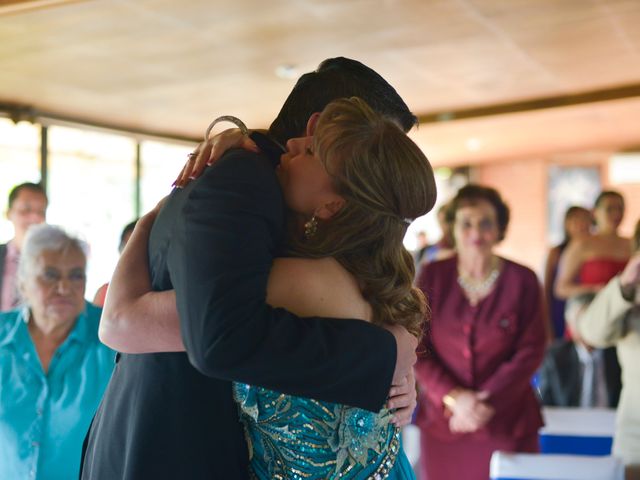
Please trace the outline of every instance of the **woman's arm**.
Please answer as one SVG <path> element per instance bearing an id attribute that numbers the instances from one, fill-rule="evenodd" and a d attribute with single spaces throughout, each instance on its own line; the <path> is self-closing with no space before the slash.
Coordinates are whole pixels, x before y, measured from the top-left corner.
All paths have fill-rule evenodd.
<path id="1" fill-rule="evenodd" d="M 155 210 L 140 219 L 118 263 L 109 288 L 100 326 L 100 338 L 107 346 L 126 353 L 143 353 L 185 350 L 182 342 L 174 291 L 152 292 L 147 259 L 147 242 L 155 214 Z M 271 306 L 283 308 L 301 317 L 317 316 L 371 320 L 371 308 L 363 298 L 354 279 L 332 258 L 317 260 L 294 258 L 280 258 L 275 260 L 269 276 L 267 292 L 267 301 Z"/>
<path id="2" fill-rule="evenodd" d="M 635 290 L 640 284 L 640 253 L 636 253 L 629 261 L 622 273 L 611 280 L 596 296 L 590 305 L 577 320 L 577 328 L 582 338 L 591 345 L 602 348 L 615 345 L 626 333 L 625 320 L 634 303 Z"/>
<path id="3" fill-rule="evenodd" d="M 560 245 L 550 249 L 545 266 L 544 279 L 545 308 L 546 316 L 545 328 L 546 328 L 548 342 L 551 343 L 555 337 L 556 334 L 553 316 L 554 294 L 555 281 L 558 271 L 560 256 L 562 252 Z"/>
<path id="4" fill-rule="evenodd" d="M 139 220 L 130 240 L 118 261 L 105 301 L 99 332 L 100 340 L 111 348 L 126 353 L 153 353 L 185 350 L 181 337 L 179 319 L 173 290 L 161 292 L 152 291 L 148 260 L 148 240 L 153 223 L 164 201 L 161 201 L 153 210 Z M 250 138 L 242 134 L 238 128 L 226 130 L 198 145 L 187 161 L 173 185 L 183 189 L 191 180 L 200 176 L 205 167 L 214 164 L 227 150 L 237 147 L 256 152 L 258 148 Z"/>
<path id="5" fill-rule="evenodd" d="M 545 266 L 544 279 L 544 289 L 548 308 L 552 305 L 554 289 L 554 274 L 557 270 L 560 256 L 560 248 L 556 246 L 549 251 Z"/>
<path id="6" fill-rule="evenodd" d="M 184 346 L 182 342 L 174 291 L 157 292 L 151 291 L 147 247 L 150 231 L 161 204 L 141 218 L 138 222 L 118 262 L 112 279 L 109 286 L 100 324 L 99 333 L 100 340 L 109 347 L 125 353 L 139 353 L 184 351 Z"/>
<path id="7" fill-rule="evenodd" d="M 582 285 L 577 280 L 581 267 L 585 260 L 584 253 L 587 247 L 585 240 L 573 240 L 567 247 L 560 257 L 559 263 L 558 274 L 554 289 L 555 294 L 559 298 L 565 299 L 579 294 L 597 292 L 603 285 Z"/>
<path id="8" fill-rule="evenodd" d="M 427 396 L 433 404 L 444 408 L 444 399 L 447 395 L 459 393 L 464 390 L 458 383 L 457 379 L 450 373 L 445 364 L 441 361 L 435 348 L 431 341 L 431 331 L 434 327 L 430 326 L 423 337 L 419 350 L 422 354 L 417 363 L 415 369 L 416 378 Z M 441 295 L 441 290 L 446 290 L 446 286 L 442 286 L 440 291 L 435 290 L 434 281 L 439 279 L 439 283 L 443 283 L 440 276 L 432 273 L 432 264 L 424 264 L 418 273 L 416 284 L 428 299 L 435 295 Z M 439 322 L 443 323 L 449 320 L 436 306 L 431 315 Z"/>

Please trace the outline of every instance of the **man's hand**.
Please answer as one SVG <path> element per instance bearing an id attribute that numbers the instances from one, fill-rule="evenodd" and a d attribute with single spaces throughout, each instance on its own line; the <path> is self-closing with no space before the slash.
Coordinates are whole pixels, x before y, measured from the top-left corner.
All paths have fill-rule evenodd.
<path id="1" fill-rule="evenodd" d="M 392 381 L 392 385 L 400 385 L 406 377 L 413 374 L 413 365 L 417 362 L 416 350 L 418 343 L 418 339 L 410 333 L 404 327 L 397 325 L 393 325 L 384 327 L 394 335 L 397 346 L 397 353 L 396 364 Z"/>
<path id="2" fill-rule="evenodd" d="M 399 427 L 407 426 L 411 421 L 415 409 L 417 405 L 417 394 L 415 377 L 412 368 L 411 374 L 403 379 L 401 384 L 392 386 L 389 393 L 389 399 L 387 403 L 387 408 L 391 410 L 395 409 L 393 417 L 392 423 Z"/>
<path id="3" fill-rule="evenodd" d="M 179 188 L 185 187 L 190 181 L 199 177 L 207 166 L 209 166 L 216 162 L 226 151 L 232 148 L 242 148 L 256 153 L 260 151 L 255 143 L 238 128 L 234 128 L 226 130 L 199 144 L 194 151 L 188 157 L 188 159 L 173 185 Z"/>

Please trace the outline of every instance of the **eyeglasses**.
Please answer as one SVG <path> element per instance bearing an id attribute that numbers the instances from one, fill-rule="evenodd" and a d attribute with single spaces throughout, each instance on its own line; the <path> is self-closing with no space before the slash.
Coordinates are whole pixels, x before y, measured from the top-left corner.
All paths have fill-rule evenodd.
<path id="1" fill-rule="evenodd" d="M 21 216 L 26 216 L 31 214 L 35 214 L 39 216 L 44 218 L 46 214 L 46 209 L 40 208 L 36 208 L 26 205 L 28 206 L 16 207 L 12 207 L 12 211 Z"/>
<path id="2" fill-rule="evenodd" d="M 473 228 L 477 228 L 480 232 L 486 232 L 491 231 L 497 228 L 497 223 L 492 219 L 487 218 L 484 218 L 474 221 L 466 219 L 455 220 L 455 226 L 464 230 L 469 230 Z"/>
<path id="3" fill-rule="evenodd" d="M 59 269 L 51 267 L 45 267 L 44 271 L 38 276 L 40 280 L 43 284 L 51 287 L 56 286 L 62 281 L 66 279 L 71 286 L 75 288 L 79 287 L 83 287 L 86 281 L 86 274 L 84 269 L 80 268 L 75 268 L 69 271 L 68 275 L 64 275 Z"/>

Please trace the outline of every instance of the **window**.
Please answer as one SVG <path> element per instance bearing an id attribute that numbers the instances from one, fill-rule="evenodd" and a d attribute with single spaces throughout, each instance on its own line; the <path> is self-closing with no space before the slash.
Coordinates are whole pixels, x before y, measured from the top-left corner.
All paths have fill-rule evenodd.
<path id="1" fill-rule="evenodd" d="M 195 145 L 172 144 L 158 141 L 143 141 L 141 145 L 141 171 L 140 176 L 141 202 L 141 214 L 145 213 L 152 209 L 162 198 L 171 192 L 173 182 L 177 177 L 188 156 L 194 150 Z"/>
<path id="2" fill-rule="evenodd" d="M 0 118 L 0 172 L 3 172 L 0 176 L 0 243 L 4 243 L 13 237 L 13 226 L 6 218 L 8 194 L 15 185 L 25 182 L 39 183 L 41 179 L 39 160 L 40 136 L 40 127 L 26 122 L 20 122 L 16 125 L 11 119 Z"/>
<path id="3" fill-rule="evenodd" d="M 90 248 L 86 297 L 92 299 L 98 287 L 109 280 L 118 258 L 118 245 L 122 228 L 136 218 L 137 214 L 146 212 L 171 191 L 173 182 L 195 144 L 150 140 L 140 141 L 140 173 L 136 167 L 137 141 L 129 135 L 65 126 L 52 125 L 48 128 L 47 191 L 49 202 L 47 221 L 51 224 L 59 225 L 88 242 Z M 8 193 L 13 186 L 27 181 L 37 183 L 42 179 L 42 168 L 40 161 L 41 125 L 24 122 L 15 123 L 9 119 L 0 117 L 0 208 L 3 214 L 0 218 L 0 242 L 4 243 L 13 236 L 13 227 L 5 216 Z M 140 199 L 135 198 L 139 186 Z"/>
<path id="4" fill-rule="evenodd" d="M 136 174 L 135 167 L 136 141 L 126 136 L 52 125 L 49 129 L 48 186 L 49 201 L 48 222 L 59 225 L 86 240 L 90 247 L 86 295 L 90 300 L 99 286 L 109 280 L 118 257 L 117 250 L 121 229 L 135 217 L 135 194 Z"/>

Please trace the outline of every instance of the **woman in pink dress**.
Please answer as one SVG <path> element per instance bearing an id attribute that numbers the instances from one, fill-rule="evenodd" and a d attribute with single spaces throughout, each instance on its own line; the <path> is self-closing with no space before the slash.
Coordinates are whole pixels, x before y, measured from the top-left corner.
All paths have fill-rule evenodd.
<path id="1" fill-rule="evenodd" d="M 564 251 L 571 241 L 589 236 L 591 226 L 593 221 L 591 211 L 579 206 L 572 206 L 565 212 L 564 225 L 564 238 L 561 243 L 550 249 L 545 266 L 544 287 L 550 321 L 555 338 L 564 338 L 565 332 L 565 300 L 557 297 L 554 292 L 554 287 L 558 272 L 559 262 Z"/>
<path id="2" fill-rule="evenodd" d="M 631 242 L 628 238 L 618 235 L 618 229 L 624 214 L 624 199 L 620 193 L 613 191 L 602 191 L 596 200 L 593 213 L 596 226 L 595 234 L 590 236 L 571 241 L 561 257 L 558 274 L 555 286 L 555 295 L 560 298 L 566 298 L 584 293 L 597 293 L 612 278 L 623 270 L 631 254 Z"/>
<path id="3" fill-rule="evenodd" d="M 432 318 L 422 346 L 423 354 L 416 367 L 416 375 L 421 391 L 417 423 L 421 431 L 421 478 L 431 480 L 488 480 L 491 453 L 496 450 L 534 452 L 538 450 L 538 429 L 543 424 L 539 404 L 531 386 L 531 379 L 542 359 L 545 346 L 545 320 L 542 289 L 534 272 L 528 268 L 494 254 L 493 249 L 504 237 L 509 219 L 509 209 L 495 189 L 477 185 L 467 185 L 461 189 L 451 203 L 451 213 L 457 256 L 425 265 L 419 275 L 417 284 L 427 296 L 432 312 Z"/>

